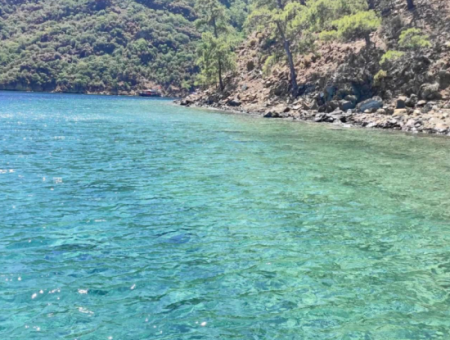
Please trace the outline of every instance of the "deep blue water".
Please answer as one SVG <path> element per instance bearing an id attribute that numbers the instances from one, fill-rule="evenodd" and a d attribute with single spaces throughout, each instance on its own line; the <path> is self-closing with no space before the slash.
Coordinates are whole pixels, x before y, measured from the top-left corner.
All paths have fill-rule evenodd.
<path id="1" fill-rule="evenodd" d="M 362 339 L 367 340 L 450 339 L 450 139 L 260 119 L 178 107 L 165 100 L 135 98 L 0 92 L 0 339 L 253 339 Z"/>

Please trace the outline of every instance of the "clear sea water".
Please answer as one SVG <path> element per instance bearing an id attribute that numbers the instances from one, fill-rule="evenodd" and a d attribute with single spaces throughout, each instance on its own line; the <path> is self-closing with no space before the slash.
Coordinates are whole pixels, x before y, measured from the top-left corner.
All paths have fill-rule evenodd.
<path id="1" fill-rule="evenodd" d="M 2 92 L 0 102 L 0 339 L 106 339 L 127 340 L 154 339 L 283 339 L 352 340 L 450 339 L 450 139 L 261 119 L 176 107 L 170 101 L 135 98 L 15 93 Z"/>

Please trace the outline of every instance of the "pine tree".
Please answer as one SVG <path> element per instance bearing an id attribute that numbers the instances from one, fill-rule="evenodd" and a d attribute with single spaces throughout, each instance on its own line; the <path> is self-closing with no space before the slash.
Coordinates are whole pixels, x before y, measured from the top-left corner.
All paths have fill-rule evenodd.
<path id="1" fill-rule="evenodd" d="M 196 7 L 200 18 L 196 22 L 196 27 L 205 31 L 202 36 L 202 42 L 199 48 L 200 57 L 198 63 L 202 70 L 201 78 L 205 81 L 210 81 L 216 77 L 212 76 L 211 72 L 216 73 L 219 83 L 220 90 L 223 91 L 225 87 L 223 80 L 223 73 L 229 70 L 232 64 L 231 59 L 231 45 L 226 37 L 231 34 L 231 30 L 226 13 L 226 8 L 217 0 L 197 0 Z"/>
<path id="2" fill-rule="evenodd" d="M 290 71 L 292 96 L 297 96 L 298 92 L 297 76 L 295 68 L 291 45 L 291 39 L 293 38 L 294 32 L 291 28 L 291 24 L 297 13 L 304 6 L 300 3 L 302 2 L 286 0 L 254 0 L 253 2 L 254 8 L 249 17 L 248 21 L 249 25 L 258 26 L 262 26 L 270 30 L 277 40 L 282 43 L 287 59 Z"/>
<path id="3" fill-rule="evenodd" d="M 235 66 L 234 57 L 230 43 L 226 36 L 216 38 L 211 32 L 206 32 L 202 34 L 202 39 L 197 50 L 199 56 L 197 63 L 200 67 L 201 71 L 197 78 L 197 85 L 206 85 L 215 84 L 219 81 L 220 90 L 223 91 L 224 87 L 222 76 L 222 72 L 233 70 Z"/>
<path id="4" fill-rule="evenodd" d="M 370 38 L 370 33 L 378 29 L 381 24 L 381 20 L 373 10 L 369 10 L 371 0 L 308 0 L 306 8 L 294 22 L 294 26 L 307 30 L 315 32 L 320 32 L 320 38 L 324 40 L 333 40 L 338 39 L 348 41 L 353 39 L 364 38 L 368 47 L 371 43 Z"/>
<path id="5" fill-rule="evenodd" d="M 352 15 L 346 16 L 340 19 L 333 22 L 333 26 L 337 27 L 336 36 L 338 38 L 345 41 L 350 41 L 354 39 L 360 38 L 364 38 L 366 42 L 366 46 L 371 46 L 370 33 L 376 31 L 381 24 L 381 21 L 373 10 L 369 11 L 363 11 Z"/>

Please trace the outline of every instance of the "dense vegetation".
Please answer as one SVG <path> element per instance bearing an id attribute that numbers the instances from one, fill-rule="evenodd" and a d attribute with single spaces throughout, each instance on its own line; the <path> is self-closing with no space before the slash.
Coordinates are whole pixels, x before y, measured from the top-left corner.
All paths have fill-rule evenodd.
<path id="1" fill-rule="evenodd" d="M 145 87 L 159 85 L 172 93 L 182 90 L 191 90 L 196 85 L 210 85 L 217 84 L 219 89 L 224 89 L 223 75 L 235 68 L 235 47 L 244 34 L 250 34 L 255 31 L 263 32 L 268 43 L 274 46 L 266 57 L 265 72 L 274 64 L 285 60 L 290 69 L 291 88 L 294 94 L 297 89 L 294 60 L 295 54 L 311 52 L 316 40 L 336 40 L 349 41 L 362 38 L 370 45 L 370 34 L 378 29 L 381 23 L 380 14 L 375 11 L 375 4 L 383 0 L 156 0 L 0 0 L 0 89 L 14 89 L 46 91 L 127 93 Z M 419 30 L 411 29 L 402 33 L 398 46 L 404 49 L 415 49 L 429 46 L 428 38 Z M 401 55 L 401 51 L 390 51 L 383 57 L 382 63 Z M 414 0 L 404 0 L 409 9 L 414 7 Z"/>
<path id="2" fill-rule="evenodd" d="M 196 28 L 194 23 L 197 18 L 194 0 L 0 0 L 0 89 L 14 89 L 74 92 L 127 92 L 150 85 L 158 84 L 167 89 L 191 89 L 194 82 L 193 74 L 198 73 L 196 50 L 201 34 Z M 245 18 L 246 4 L 241 1 L 224 2 L 236 28 L 242 27 Z"/>
<path id="3" fill-rule="evenodd" d="M 382 10 L 388 3 L 384 0 L 251 0 L 248 15 L 244 25 L 247 34 L 254 32 L 259 32 L 263 34 L 265 42 L 272 47 L 260 56 L 265 59 L 263 74 L 268 74 L 271 67 L 281 62 L 289 66 L 290 90 L 294 96 L 298 94 L 297 71 L 295 63 L 296 55 L 310 53 L 314 51 L 317 41 L 334 41 L 351 42 L 361 39 L 365 40 L 368 49 L 371 45 L 371 34 L 377 31 L 382 24 L 381 14 Z M 196 0 L 205 8 L 212 8 L 199 17 L 209 23 L 209 32 L 203 34 L 200 52 L 201 84 L 212 85 L 217 84 L 220 90 L 224 90 L 223 77 L 224 69 L 222 60 L 227 60 L 227 70 L 233 70 L 233 37 L 236 33 L 226 27 L 231 22 L 225 15 L 219 0 Z M 397 44 L 400 48 L 409 49 L 431 47 L 427 37 L 419 29 L 405 27 Z M 384 64 L 388 58 L 400 56 L 402 52 L 396 51 L 389 51 L 381 60 Z M 414 0 L 402 0 L 409 10 L 414 9 L 415 5 Z"/>

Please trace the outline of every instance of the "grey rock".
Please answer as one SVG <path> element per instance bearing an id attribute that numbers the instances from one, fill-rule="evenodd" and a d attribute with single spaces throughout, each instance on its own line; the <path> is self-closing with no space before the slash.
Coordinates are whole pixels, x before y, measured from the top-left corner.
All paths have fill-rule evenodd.
<path id="1" fill-rule="evenodd" d="M 314 118 L 314 121 L 317 122 L 321 122 L 325 121 L 326 114 L 324 113 L 317 113 Z"/>
<path id="2" fill-rule="evenodd" d="M 401 109 L 406 108 L 406 101 L 409 99 L 405 96 L 401 96 L 397 98 L 396 103 L 396 109 Z"/>
<path id="3" fill-rule="evenodd" d="M 236 99 L 232 99 L 227 102 L 228 105 L 234 107 L 242 106 L 241 105 L 241 101 L 239 101 L 239 100 L 235 98 Z"/>
<path id="4" fill-rule="evenodd" d="M 338 109 L 334 111 L 329 115 L 330 119 L 333 119 L 333 122 L 346 122 L 347 120 L 347 118 L 343 111 L 342 111 Z"/>
<path id="5" fill-rule="evenodd" d="M 374 112 L 383 107 L 383 102 L 381 98 L 379 97 L 373 97 L 373 98 L 366 100 L 362 102 L 357 105 L 357 109 L 361 112 L 367 112 L 365 111 Z"/>
<path id="6" fill-rule="evenodd" d="M 319 108 L 319 107 L 316 100 L 314 100 L 308 105 L 308 109 L 311 110 L 318 110 Z"/>
<path id="7" fill-rule="evenodd" d="M 392 115 L 394 112 L 394 108 L 390 106 L 386 105 L 384 107 L 383 105 L 383 110 L 384 110 L 386 115 Z"/>
<path id="8" fill-rule="evenodd" d="M 407 99 L 405 103 L 406 106 L 409 107 L 415 107 L 415 106 L 417 103 L 418 99 L 417 95 L 413 94 L 411 94 L 410 98 Z"/>
<path id="9" fill-rule="evenodd" d="M 262 116 L 265 118 L 281 118 L 279 113 L 277 112 L 267 111 L 269 112 L 267 112 Z"/>
<path id="10" fill-rule="evenodd" d="M 332 112 L 338 108 L 339 108 L 339 102 L 335 100 L 331 101 L 327 103 L 326 104 L 326 111 L 330 113 L 331 112 Z"/>
<path id="11" fill-rule="evenodd" d="M 419 101 L 418 101 L 416 105 L 419 107 L 422 107 L 426 105 L 427 103 L 427 101 L 425 100 L 421 100 Z"/>
<path id="12" fill-rule="evenodd" d="M 430 83 L 426 83 L 421 86 L 420 91 L 420 95 L 422 99 L 427 100 L 440 99 L 441 97 L 440 93 L 439 92 L 440 85 L 439 83 L 435 83 L 431 84 Z"/>
<path id="13" fill-rule="evenodd" d="M 340 109 L 344 111 L 350 110 L 355 108 L 356 106 L 355 102 L 347 100 L 341 100 L 339 104 Z M 349 97 L 348 95 L 347 97 Z"/>
<path id="14" fill-rule="evenodd" d="M 432 104 L 428 103 L 422 107 L 421 112 L 424 114 L 429 113 L 433 108 Z"/>
<path id="15" fill-rule="evenodd" d="M 439 71 L 439 76 L 440 86 L 441 88 L 445 88 L 449 86 L 450 84 L 450 72 L 447 70 L 443 70 Z"/>
<path id="16" fill-rule="evenodd" d="M 344 98 L 347 102 L 348 101 L 352 102 L 356 104 L 357 100 L 358 100 L 356 96 L 354 95 L 348 95 Z"/>
<path id="17" fill-rule="evenodd" d="M 286 113 L 290 111 L 291 110 L 290 107 L 286 106 L 284 107 L 282 107 L 281 110 L 283 113 Z"/>
<path id="18" fill-rule="evenodd" d="M 391 100 L 393 97 L 392 91 L 388 90 L 386 90 L 384 94 L 384 97 L 383 98 L 387 100 Z"/>

